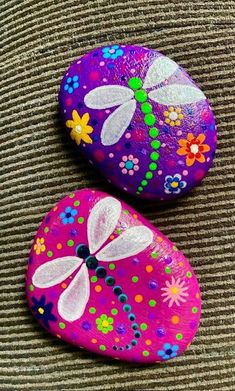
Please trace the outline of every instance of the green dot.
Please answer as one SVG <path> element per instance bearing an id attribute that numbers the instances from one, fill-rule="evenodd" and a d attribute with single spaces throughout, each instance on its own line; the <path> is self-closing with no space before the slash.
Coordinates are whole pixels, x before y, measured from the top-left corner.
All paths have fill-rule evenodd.
<path id="1" fill-rule="evenodd" d="M 127 215 L 129 214 L 129 211 L 128 210 L 124 210 L 123 213 Z"/>
<path id="2" fill-rule="evenodd" d="M 145 176 L 147 179 L 152 179 L 153 175 L 152 172 L 147 172 Z"/>
<path id="3" fill-rule="evenodd" d="M 151 257 L 155 259 L 158 257 L 158 253 L 154 251 L 151 253 Z"/>
<path id="4" fill-rule="evenodd" d="M 165 269 L 165 273 L 168 274 L 172 273 L 171 272 L 171 268 L 167 266 Z"/>
<path id="5" fill-rule="evenodd" d="M 178 340 L 182 340 L 183 338 L 183 334 L 179 333 L 177 334 L 176 335 L 176 339 Z"/>
<path id="6" fill-rule="evenodd" d="M 48 257 L 52 257 L 53 256 L 53 252 L 52 251 L 48 251 L 47 254 Z"/>
<path id="7" fill-rule="evenodd" d="M 47 227 L 45 227 L 44 230 L 45 233 L 48 233 L 49 232 L 49 228 Z"/>
<path id="8" fill-rule="evenodd" d="M 176 246 L 174 244 L 173 249 L 175 251 L 177 251 L 178 250 Z"/>
<path id="9" fill-rule="evenodd" d="M 110 270 L 114 270 L 115 268 L 115 264 L 111 263 L 110 265 L 109 263 L 109 268 Z"/>
<path id="10" fill-rule="evenodd" d="M 73 193 L 72 192 L 69 196 L 70 198 L 74 198 L 75 194 Z"/>
<path id="11" fill-rule="evenodd" d="M 145 329 L 146 331 L 148 327 L 146 323 L 142 323 L 140 326 L 141 330 L 145 331 Z"/>
<path id="12" fill-rule="evenodd" d="M 151 143 L 151 147 L 154 149 L 158 149 L 159 148 L 161 144 L 159 140 L 153 140 Z"/>
<path id="13" fill-rule="evenodd" d="M 80 201 L 79 200 L 75 200 L 77 201 L 74 201 L 74 206 L 79 206 L 80 205 Z"/>
<path id="14" fill-rule="evenodd" d="M 156 301 L 152 299 L 148 301 L 150 302 L 148 303 L 150 307 L 155 307 L 156 305 Z"/>
<path id="15" fill-rule="evenodd" d="M 112 315 L 117 315 L 118 314 L 118 310 L 115 308 L 114 307 L 111 311 Z"/>
<path id="16" fill-rule="evenodd" d="M 188 278 L 191 278 L 192 276 L 192 274 L 189 270 L 186 274 Z"/>
<path id="17" fill-rule="evenodd" d="M 65 329 L 66 325 L 65 327 L 65 323 L 61 322 L 59 324 L 59 328 L 61 329 Z"/>
<path id="18" fill-rule="evenodd" d="M 151 160 L 155 161 L 158 160 L 159 156 L 159 153 L 157 152 L 152 152 L 150 155 Z"/>
<path id="19" fill-rule="evenodd" d="M 72 247 L 74 245 L 74 241 L 70 239 L 70 240 L 67 241 L 67 245 L 68 247 Z"/>
<path id="20" fill-rule="evenodd" d="M 144 121 L 146 125 L 150 126 L 154 125 L 156 121 L 156 117 L 152 114 L 146 114 L 144 118 Z"/>
<path id="21" fill-rule="evenodd" d="M 150 162 L 149 168 L 151 171 L 155 171 L 157 168 L 157 164 L 153 162 L 151 164 Z"/>
<path id="22" fill-rule="evenodd" d="M 143 187 L 139 186 L 138 189 L 139 192 L 143 191 Z"/>
<path id="23" fill-rule="evenodd" d="M 139 278 L 137 276 L 133 276 L 132 278 L 132 282 L 136 283 L 137 281 L 138 283 Z"/>
<path id="24" fill-rule="evenodd" d="M 96 312 L 96 308 L 92 307 L 91 308 L 90 306 L 89 311 L 91 314 L 95 314 Z"/>
<path id="25" fill-rule="evenodd" d="M 135 93 L 135 98 L 138 102 L 142 103 L 146 101 L 147 99 L 147 92 L 144 90 L 137 90 Z M 152 114 L 148 114 L 144 117 L 151 115 L 152 117 Z"/>
<path id="26" fill-rule="evenodd" d="M 141 105 L 141 110 L 144 114 L 148 114 L 152 112 L 152 105 L 150 103 L 146 102 Z"/>
<path id="27" fill-rule="evenodd" d="M 91 279 L 91 280 L 93 283 L 97 282 L 98 278 L 96 276 L 92 276 Z"/>
<path id="28" fill-rule="evenodd" d="M 149 352 L 147 351 L 143 351 L 142 355 L 143 353 L 143 357 L 144 355 L 145 357 L 149 356 Z"/>
<path id="29" fill-rule="evenodd" d="M 34 291 L 34 287 L 33 284 L 31 284 L 29 285 L 29 289 L 32 293 Z"/>
<path id="30" fill-rule="evenodd" d="M 84 222 L 84 218 L 83 217 L 79 217 L 77 221 L 78 221 L 79 224 L 82 224 Z"/>
<path id="31" fill-rule="evenodd" d="M 198 312 L 198 308 L 196 307 L 192 307 L 192 313 L 197 313 Z"/>
<path id="32" fill-rule="evenodd" d="M 100 345 L 99 348 L 101 351 L 105 351 L 106 350 L 106 346 L 104 345 Z"/>
<path id="33" fill-rule="evenodd" d="M 151 129 L 150 127 L 149 134 L 151 138 L 156 138 L 158 136 L 159 132 L 159 131 L 156 127 L 152 127 Z"/>
<path id="34" fill-rule="evenodd" d="M 148 182 L 146 180 L 142 180 L 144 181 L 141 181 L 141 185 L 143 186 L 147 186 Z"/>
<path id="35" fill-rule="evenodd" d="M 128 84 L 130 88 L 134 89 L 138 89 L 142 87 L 142 80 L 140 78 L 136 77 L 133 77 L 129 79 Z"/>

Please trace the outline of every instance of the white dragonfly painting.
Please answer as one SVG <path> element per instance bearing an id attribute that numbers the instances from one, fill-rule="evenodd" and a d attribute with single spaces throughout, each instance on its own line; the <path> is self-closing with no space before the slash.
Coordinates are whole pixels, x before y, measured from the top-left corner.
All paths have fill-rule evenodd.
<path id="1" fill-rule="evenodd" d="M 96 87 L 85 95 L 84 102 L 86 106 L 92 109 L 107 109 L 118 106 L 108 117 L 104 122 L 101 132 L 101 141 L 103 145 L 108 146 L 112 145 L 118 142 L 131 122 L 136 110 L 136 101 L 134 98 L 134 91 L 130 88 L 118 85 L 106 85 L 104 86 Z M 169 79 L 180 67 L 172 60 L 164 56 L 160 56 L 151 64 L 147 72 L 142 88 L 145 90 L 152 89 L 148 92 L 148 97 L 153 101 L 163 105 L 182 105 L 194 103 L 207 99 L 202 91 L 194 85 L 175 83 L 164 85 L 161 84 Z"/>
<path id="2" fill-rule="evenodd" d="M 122 209 L 120 202 L 112 197 L 105 197 L 94 205 L 89 215 L 87 225 L 87 235 L 90 254 L 98 261 L 107 262 L 116 261 L 136 255 L 146 249 L 153 242 L 153 233 L 148 227 L 141 225 L 131 227 L 124 230 L 121 235 L 115 238 L 104 247 L 103 245 L 116 228 Z M 85 259 L 82 259 L 76 256 L 65 256 L 47 262 L 38 267 L 33 275 L 32 282 L 35 287 L 40 288 L 49 288 L 62 282 L 74 272 L 78 270 L 68 287 L 61 293 L 58 302 L 58 311 L 61 317 L 66 320 L 72 322 L 79 319 L 83 314 L 90 296 L 90 286 L 89 275 Z"/>

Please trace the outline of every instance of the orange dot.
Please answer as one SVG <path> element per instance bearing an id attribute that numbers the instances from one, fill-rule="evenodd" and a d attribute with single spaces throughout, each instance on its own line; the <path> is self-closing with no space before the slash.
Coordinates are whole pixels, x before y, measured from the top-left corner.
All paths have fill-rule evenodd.
<path id="1" fill-rule="evenodd" d="M 114 305 L 115 303 L 115 301 L 112 301 L 111 304 Z"/>
<path id="2" fill-rule="evenodd" d="M 67 284 L 66 283 L 62 283 L 61 286 L 63 289 L 67 288 Z"/>
<path id="3" fill-rule="evenodd" d="M 62 244 L 60 243 L 57 244 L 57 249 L 62 249 Z"/>
<path id="4" fill-rule="evenodd" d="M 138 215 L 137 214 L 133 214 L 133 217 L 134 219 L 138 219 Z"/>
<path id="5" fill-rule="evenodd" d="M 174 324 L 178 324 L 180 320 L 179 316 L 175 315 L 173 317 L 172 315 L 171 322 Z"/>
<path id="6" fill-rule="evenodd" d="M 158 235 L 157 240 L 160 244 L 163 240 L 163 238 L 159 236 Z"/>
<path id="7" fill-rule="evenodd" d="M 148 344 L 148 346 L 152 344 L 152 341 L 149 339 L 148 338 L 145 342 L 147 346 Z"/>
<path id="8" fill-rule="evenodd" d="M 97 339 L 93 338 L 91 340 L 92 343 L 97 343 Z"/>
<path id="9" fill-rule="evenodd" d="M 57 334 L 56 333 L 56 337 L 60 339 L 61 337 L 61 335 Z"/>
<path id="10" fill-rule="evenodd" d="M 146 267 L 146 271 L 149 273 L 153 271 L 153 267 L 151 265 L 147 265 Z"/>
<path id="11" fill-rule="evenodd" d="M 114 239 L 114 235 L 111 235 L 110 238 L 110 240 L 113 240 Z"/>
<path id="12" fill-rule="evenodd" d="M 53 211 L 56 211 L 58 208 L 58 206 L 55 206 L 53 209 Z"/>
<path id="13" fill-rule="evenodd" d="M 115 342 L 117 343 L 121 340 L 118 338 L 119 337 L 115 338 Z"/>
<path id="14" fill-rule="evenodd" d="M 200 297 L 200 293 L 196 293 L 196 298 L 199 299 Z"/>
<path id="15" fill-rule="evenodd" d="M 143 296 L 139 294 L 138 293 L 135 297 L 135 301 L 138 303 L 141 303 L 143 300 Z"/>
<path id="16" fill-rule="evenodd" d="M 181 267 L 185 266 L 183 265 L 185 264 L 181 261 L 177 264 Z"/>
<path id="17" fill-rule="evenodd" d="M 96 285 L 95 287 L 95 291 L 98 293 L 102 291 L 102 287 L 100 285 Z"/>

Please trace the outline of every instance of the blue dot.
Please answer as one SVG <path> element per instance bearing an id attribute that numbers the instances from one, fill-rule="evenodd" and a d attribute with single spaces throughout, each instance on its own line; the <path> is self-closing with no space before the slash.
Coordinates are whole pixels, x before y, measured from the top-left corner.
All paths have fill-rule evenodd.
<path id="1" fill-rule="evenodd" d="M 132 161 L 128 161 L 125 163 L 125 167 L 129 170 L 132 169 L 134 165 Z"/>
<path id="2" fill-rule="evenodd" d="M 149 288 L 152 289 L 152 290 L 157 288 L 158 287 L 158 283 L 156 281 L 152 280 L 150 281 L 149 282 Z"/>
<path id="3" fill-rule="evenodd" d="M 166 335 L 166 332 L 164 328 L 159 328 L 156 330 L 156 334 L 158 337 L 162 337 Z"/>
<path id="4" fill-rule="evenodd" d="M 108 66 L 109 69 L 113 69 L 114 68 L 114 64 L 113 63 L 109 63 Z"/>

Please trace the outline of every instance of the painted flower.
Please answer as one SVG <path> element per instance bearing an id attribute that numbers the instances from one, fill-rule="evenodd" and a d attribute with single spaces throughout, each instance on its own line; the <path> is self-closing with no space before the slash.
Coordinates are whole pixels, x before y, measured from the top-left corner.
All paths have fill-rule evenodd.
<path id="1" fill-rule="evenodd" d="M 165 193 L 169 194 L 173 193 L 174 194 L 179 194 L 181 191 L 181 189 L 185 188 L 187 183 L 185 182 L 187 181 L 183 181 L 181 176 L 180 174 L 176 174 L 172 176 L 169 175 L 165 177 L 165 184 L 164 182 Z"/>
<path id="2" fill-rule="evenodd" d="M 32 297 L 33 307 L 32 305 L 32 310 L 34 313 L 35 318 L 42 321 L 44 325 L 48 328 L 50 328 L 49 322 L 53 322 L 57 321 L 57 319 L 52 313 L 53 304 L 54 303 L 50 302 L 46 304 L 46 300 L 45 295 L 42 295 L 40 299 L 39 300 L 34 297 Z"/>
<path id="3" fill-rule="evenodd" d="M 188 288 L 189 287 L 185 286 L 185 281 L 181 281 L 179 277 L 176 281 L 174 277 L 172 277 L 171 283 L 170 281 L 166 281 L 166 287 L 160 289 L 163 291 L 162 296 L 163 298 L 164 296 L 163 302 L 165 302 L 170 301 L 168 305 L 170 309 L 174 303 L 175 304 L 180 307 L 180 303 L 185 302 L 187 302 L 185 298 L 189 296 L 187 292 Z"/>
<path id="4" fill-rule="evenodd" d="M 66 84 L 64 86 L 64 90 L 68 92 L 70 94 L 72 94 L 74 90 L 78 88 L 79 87 L 79 83 L 78 81 L 79 77 L 76 75 L 72 77 L 68 77 L 66 81 Z"/>
<path id="5" fill-rule="evenodd" d="M 120 47 L 119 45 L 111 45 L 113 46 L 109 46 L 102 49 L 103 54 L 103 58 L 108 59 L 116 59 L 117 57 L 121 57 L 124 53 L 124 52 Z"/>
<path id="6" fill-rule="evenodd" d="M 77 210 L 75 209 L 73 209 L 69 206 L 65 208 L 65 211 L 60 213 L 60 217 L 64 225 L 69 224 L 75 223 L 74 222 L 74 216 L 78 215 L 77 214 Z"/>
<path id="7" fill-rule="evenodd" d="M 45 242 L 44 238 L 37 238 L 33 248 L 34 248 L 34 250 L 38 256 L 42 251 L 43 253 L 46 249 L 46 247 L 44 243 Z"/>
<path id="8" fill-rule="evenodd" d="M 111 331 L 113 330 L 113 325 L 112 327 L 113 322 L 113 318 L 109 317 L 105 314 L 103 314 L 98 318 L 96 319 L 97 329 L 103 333 L 106 334 Z"/>
<path id="9" fill-rule="evenodd" d="M 176 345 L 171 345 L 170 343 L 166 343 L 163 345 L 163 349 L 157 351 L 158 356 L 162 357 L 162 359 L 167 360 L 171 358 L 173 358 L 177 356 L 177 352 L 179 348 L 179 346 L 175 344 Z"/>
<path id="10" fill-rule="evenodd" d="M 124 155 L 123 157 L 122 155 L 122 160 L 119 164 L 119 167 L 123 170 L 121 170 L 123 174 L 127 174 L 127 173 L 132 176 L 133 174 L 134 176 L 134 172 L 139 170 L 139 164 L 138 166 L 139 160 L 139 159 L 133 157 L 133 155 L 129 155 L 129 156 Z"/>
<path id="11" fill-rule="evenodd" d="M 78 145 L 83 141 L 90 144 L 92 143 L 92 139 L 90 138 L 89 134 L 93 132 L 93 128 L 89 125 L 88 126 L 88 122 L 90 118 L 89 113 L 85 113 L 82 117 L 80 117 L 77 111 L 73 109 L 72 114 L 72 116 L 73 120 L 67 120 L 66 123 L 66 127 L 71 128 L 71 132 L 70 135 L 72 139 L 76 141 L 77 145 Z"/>
<path id="12" fill-rule="evenodd" d="M 210 151 L 210 149 L 209 145 L 205 144 L 203 144 L 204 141 L 206 136 L 204 134 L 200 134 L 196 137 L 191 133 L 187 134 L 187 139 L 180 139 L 178 143 L 179 143 L 180 147 L 177 151 L 178 155 L 187 155 L 186 160 L 186 164 L 187 166 L 191 166 L 197 161 L 204 164 L 205 160 L 204 153 Z"/>
<path id="13" fill-rule="evenodd" d="M 184 116 L 181 111 L 181 108 L 177 107 L 178 108 L 175 108 L 172 106 L 171 105 L 168 109 L 168 111 L 164 111 L 165 123 L 166 123 L 173 127 L 175 126 L 179 126 L 181 125 L 181 121 L 184 117 Z"/>

